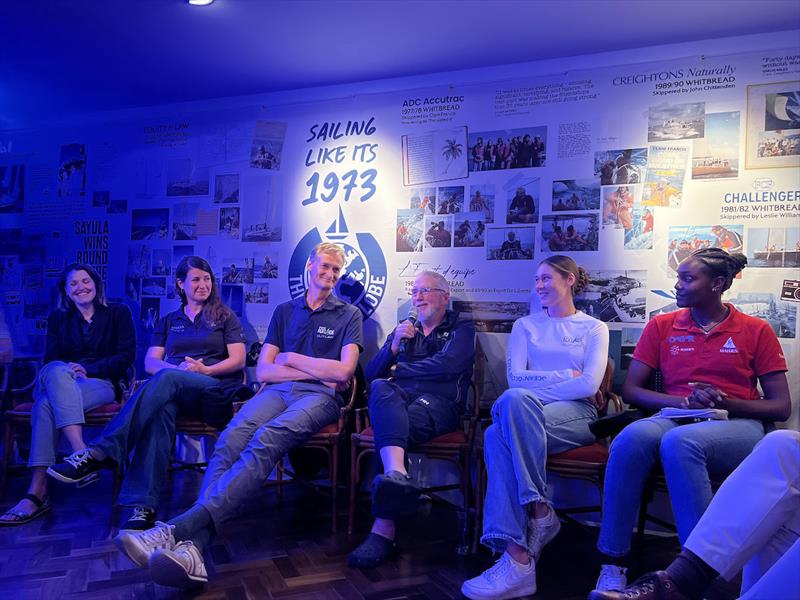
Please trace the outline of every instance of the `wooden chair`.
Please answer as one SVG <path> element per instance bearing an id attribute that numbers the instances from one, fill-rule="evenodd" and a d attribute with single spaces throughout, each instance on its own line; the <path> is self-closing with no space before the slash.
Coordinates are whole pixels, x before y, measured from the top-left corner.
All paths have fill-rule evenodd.
<path id="1" fill-rule="evenodd" d="M 24 426 L 30 428 L 31 424 L 33 403 L 31 396 L 38 374 L 38 367 L 32 381 L 25 386 L 8 390 L 8 399 L 11 407 L 4 411 L 4 435 L 2 461 L 0 465 L 0 490 L 5 485 L 13 453 L 14 441 L 17 427 Z M 111 421 L 130 397 L 136 380 L 135 368 L 131 367 L 128 371 L 125 380 L 120 383 L 115 401 L 97 407 L 85 413 L 85 427 L 103 427 Z M 114 499 L 118 494 L 122 479 L 122 470 L 121 466 L 114 471 Z M 41 367 L 41 359 L 36 359 L 35 363 Z"/>
<path id="2" fill-rule="evenodd" d="M 609 457 L 608 440 L 604 439 L 591 444 L 548 456 L 545 469 L 562 477 L 586 480 L 597 486 L 600 493 L 600 505 L 584 506 L 565 509 L 556 509 L 559 515 L 570 519 L 572 514 L 599 512 L 602 504 L 603 485 L 606 465 Z M 605 404 L 599 412 L 601 416 L 606 413 L 608 403 L 612 403 L 617 413 L 623 409 L 620 397 L 612 392 L 614 361 L 609 357 L 606 369 L 597 394 L 601 404 Z M 473 547 L 477 547 L 478 537 L 483 515 L 483 500 L 488 482 L 485 469 L 480 469 L 477 487 L 481 500 L 478 506 L 479 510 L 476 521 L 476 535 L 473 541 Z M 482 439 L 478 444 L 482 452 Z M 487 419 L 486 426 L 491 421 Z"/>
<path id="3" fill-rule="evenodd" d="M 587 481 L 596 485 L 599 491 L 600 501 L 599 505 L 557 509 L 560 515 L 570 519 L 570 514 L 577 514 L 593 512 L 599 512 L 602 505 L 603 487 L 606 466 L 609 458 L 608 439 L 604 439 L 590 444 L 548 456 L 546 467 L 548 471 L 565 478 L 580 479 Z M 606 405 L 600 412 L 603 417 L 607 411 L 607 404 L 612 403 L 616 413 L 622 412 L 622 402 L 619 396 L 613 393 L 612 389 L 614 366 L 613 360 L 609 358 L 604 376 L 597 394 Z"/>
<path id="4" fill-rule="evenodd" d="M 354 375 L 345 395 L 347 399 L 346 404 L 340 408 L 339 418 L 336 422 L 324 427 L 310 438 L 301 448 L 322 453 L 327 461 L 329 479 L 331 488 L 331 526 L 333 534 L 337 532 L 338 476 L 340 447 L 346 438 L 349 416 L 353 409 L 358 392 L 357 379 Z M 301 480 L 298 475 L 280 461 L 277 466 L 277 479 L 266 482 L 267 486 L 278 486 L 279 495 L 283 485 L 290 482 L 284 479 L 286 473 L 294 480 Z"/>
<path id="5" fill-rule="evenodd" d="M 460 488 L 464 504 L 463 509 L 465 513 L 463 521 L 465 530 L 462 534 L 464 540 L 468 540 L 469 519 L 468 514 L 470 510 L 475 508 L 471 472 L 473 465 L 472 459 L 480 406 L 479 388 L 474 379 L 471 383 L 472 393 L 472 401 L 465 416 L 464 428 L 437 437 L 419 446 L 412 448 L 410 452 L 424 455 L 429 458 L 448 460 L 458 467 L 460 476 L 459 484 L 455 484 L 427 487 L 422 489 L 422 493 L 427 494 Z M 356 432 L 351 435 L 351 460 L 350 491 L 348 518 L 348 534 L 352 534 L 354 525 L 358 488 L 363 461 L 368 457 L 374 457 L 375 450 L 374 432 L 369 422 L 367 409 L 361 409 L 356 412 Z M 479 472 L 482 468 L 482 454 L 477 457 Z M 476 363 L 481 347 L 476 343 Z"/>

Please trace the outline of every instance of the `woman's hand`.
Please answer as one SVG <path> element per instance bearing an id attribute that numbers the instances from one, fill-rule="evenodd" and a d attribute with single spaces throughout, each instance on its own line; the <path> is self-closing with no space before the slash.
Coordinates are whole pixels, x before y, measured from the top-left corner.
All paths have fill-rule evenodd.
<path id="1" fill-rule="evenodd" d="M 211 368 L 203 364 L 203 359 L 194 359 L 187 356 L 183 362 L 178 365 L 178 368 L 181 370 L 207 375 L 208 375 Z"/>
<path id="2" fill-rule="evenodd" d="M 69 368 L 72 370 L 76 379 L 83 379 L 88 377 L 86 370 L 81 364 L 77 363 L 69 362 L 71 363 L 67 363 Z"/>
<path id="3" fill-rule="evenodd" d="M 689 382 L 689 385 L 692 389 L 691 393 L 687 396 L 686 400 L 687 408 L 697 408 L 701 409 L 708 408 L 724 408 L 724 404 L 728 397 L 726 393 L 709 384 L 698 382 Z"/>

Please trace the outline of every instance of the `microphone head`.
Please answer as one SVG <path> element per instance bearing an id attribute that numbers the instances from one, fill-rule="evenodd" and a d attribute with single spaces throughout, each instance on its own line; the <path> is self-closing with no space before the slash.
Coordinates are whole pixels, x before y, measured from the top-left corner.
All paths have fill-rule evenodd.
<path id="1" fill-rule="evenodd" d="M 418 319 L 418 310 L 416 306 L 412 306 L 409 311 L 407 319 L 413 324 L 417 324 L 416 323 Z"/>

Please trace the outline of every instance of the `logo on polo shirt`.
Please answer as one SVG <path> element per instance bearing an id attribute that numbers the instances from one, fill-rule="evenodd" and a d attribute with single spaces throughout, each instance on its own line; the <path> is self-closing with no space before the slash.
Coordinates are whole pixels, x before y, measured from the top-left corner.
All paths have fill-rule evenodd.
<path id="1" fill-rule="evenodd" d="M 695 340 L 695 335 L 676 335 L 668 337 L 668 341 L 670 345 L 670 354 L 675 356 L 682 352 L 694 352 L 696 348 L 692 345 L 684 345 L 687 344 L 693 344 Z"/>
<path id="2" fill-rule="evenodd" d="M 387 269 L 385 257 L 375 237 L 370 233 L 353 233 L 348 228 L 340 207 L 338 218 L 322 233 L 319 227 L 315 227 L 306 233 L 295 248 L 290 259 L 288 273 L 288 281 L 290 296 L 294 299 L 304 295 L 308 286 L 307 258 L 316 244 L 325 241 L 335 243 L 343 248 L 345 255 L 345 265 L 335 289 L 336 296 L 360 309 L 366 319 L 378 308 L 385 293 L 387 282 Z"/>
<path id="3" fill-rule="evenodd" d="M 317 332 L 317 337 L 322 337 L 326 339 L 333 339 L 335 334 L 335 330 L 324 326 L 319 326 Z"/>
<path id="4" fill-rule="evenodd" d="M 725 343 L 720 350 L 720 353 L 738 353 L 738 350 L 733 341 L 731 336 Z"/>

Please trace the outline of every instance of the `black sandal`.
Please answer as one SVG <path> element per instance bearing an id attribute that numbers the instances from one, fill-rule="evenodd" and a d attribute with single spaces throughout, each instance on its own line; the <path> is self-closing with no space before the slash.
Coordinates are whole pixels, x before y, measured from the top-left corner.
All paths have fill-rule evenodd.
<path id="1" fill-rule="evenodd" d="M 14 526 L 28 523 L 48 512 L 51 508 L 49 497 L 42 499 L 33 494 L 25 494 L 23 498 L 32 502 L 37 508 L 31 513 L 24 513 L 20 511 L 14 511 L 10 509 L 1 516 L 5 517 L 6 515 L 13 517 L 13 520 L 4 519 L 0 519 L 0 527 L 7 526 Z"/>
<path id="2" fill-rule="evenodd" d="M 369 533 L 365 541 L 349 554 L 347 558 L 347 563 L 350 568 L 372 568 L 376 567 L 397 554 L 397 546 L 394 541 L 374 533 Z"/>

